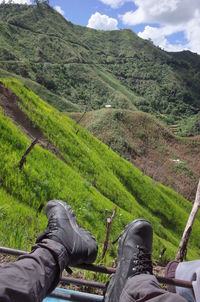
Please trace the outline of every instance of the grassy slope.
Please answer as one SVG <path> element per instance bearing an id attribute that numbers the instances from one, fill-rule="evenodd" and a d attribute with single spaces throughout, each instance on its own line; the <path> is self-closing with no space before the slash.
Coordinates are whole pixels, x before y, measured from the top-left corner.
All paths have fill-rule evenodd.
<path id="1" fill-rule="evenodd" d="M 37 234 L 43 231 L 46 226 L 46 220 L 43 214 L 37 217 L 36 212 L 33 208 L 22 203 L 18 199 L 14 198 L 8 193 L 3 189 L 1 187 L 0 192 L 0 230 L 1 242 L 0 240 L 1 245 L 18 248 L 22 248 L 26 250 L 29 250 L 34 238 L 36 238 Z"/>
<path id="2" fill-rule="evenodd" d="M 135 95 L 125 87 L 124 86 L 120 84 L 120 82 L 115 79 L 112 75 L 104 70 L 100 70 L 102 69 L 99 67 L 97 68 L 96 66 L 95 70 L 96 72 L 105 83 L 106 84 L 113 88 L 113 90 L 117 90 L 117 91 L 121 92 L 122 96 L 126 98 L 126 102 L 122 103 L 124 104 L 119 107 L 129 108 L 133 110 L 137 109 L 136 108 L 134 105 L 134 103 L 136 103 L 138 101 L 139 97 Z M 111 99 L 110 101 L 109 99 L 109 103 L 112 103 Z M 118 107 L 120 106 L 115 106 Z"/>
<path id="3" fill-rule="evenodd" d="M 81 120 L 81 125 L 91 132 L 91 133 L 110 147 L 116 152 L 136 165 L 146 174 L 152 177 L 153 179 L 173 188 L 188 199 L 193 200 L 195 196 L 197 183 L 199 178 L 200 164 L 199 160 L 200 152 L 200 146 L 198 137 L 185 139 L 176 137 L 163 125 L 150 115 L 139 111 L 134 111 L 110 109 L 104 109 L 88 112 Z M 73 113 L 69 115 L 76 120 L 80 119 L 81 113 Z M 179 159 L 182 163 L 175 163 L 175 159 Z"/>
<path id="4" fill-rule="evenodd" d="M 118 212 L 112 228 L 111 239 L 115 238 L 128 222 L 137 217 L 144 217 L 152 222 L 155 231 L 154 242 L 154 259 L 158 258 L 160 250 L 163 246 L 167 247 L 166 258 L 173 258 L 177 249 L 191 206 L 188 201 L 170 189 L 156 183 L 142 173 L 130 163 L 121 158 L 105 145 L 96 139 L 70 119 L 44 102 L 37 96 L 16 80 L 3 80 L 5 86 L 10 88 L 19 98 L 19 104 L 21 108 L 34 123 L 39 126 L 51 142 L 55 144 L 67 161 L 66 165 L 48 151 L 36 146 L 30 154 L 22 172 L 18 170 L 17 165 L 24 151 L 30 143 L 29 139 L 0 111 L 0 148 L 1 158 L 0 165 L 2 189 L 1 194 L 1 202 L 2 206 L 14 200 L 17 208 L 17 203 L 25 206 L 22 214 L 24 218 L 23 222 L 26 226 L 28 206 L 32 208 L 33 213 L 39 207 L 40 203 L 53 198 L 64 199 L 75 209 L 79 222 L 84 226 L 90 229 L 101 245 L 103 241 L 106 228 L 106 219 L 111 213 L 115 204 L 118 205 Z M 200 223 L 198 218 L 195 224 L 190 242 L 188 254 L 190 259 L 198 257 L 200 244 L 196 239 L 199 232 Z M 31 220 L 27 230 L 30 242 L 38 231 L 44 224 L 44 215 L 39 213 L 40 223 L 35 229 L 35 219 Z M 24 247 L 27 235 L 21 232 L 21 226 L 16 222 L 17 228 L 21 237 L 21 243 L 10 240 L 13 245 Z M 8 236 L 12 236 L 12 227 L 9 232 L 5 233 L 1 237 L 1 244 L 9 242 Z M 105 262 L 110 262 L 113 254 L 111 246 Z M 6 197 L 6 203 L 2 203 Z"/>
<path id="5" fill-rule="evenodd" d="M 29 88 L 42 98 L 45 101 L 49 104 L 57 108 L 58 110 L 72 112 L 70 111 L 76 112 L 80 112 L 81 108 L 81 107 L 75 104 L 74 104 L 66 99 L 52 92 L 45 87 L 36 82 L 29 79 L 30 78 L 25 78 L 19 75 L 14 74 L 10 72 L 8 72 L 2 69 L 0 69 L 0 76 L 3 77 L 8 77 L 12 78 L 14 77 L 18 79 L 24 83 L 27 88 Z"/>
<path id="6" fill-rule="evenodd" d="M 142 40 L 129 30 L 111 31 L 112 32 L 99 31 L 74 25 L 67 21 L 50 7 L 44 6 L 39 8 L 32 6 L 8 5 L 0 5 L 0 14 L 1 31 L 0 38 L 0 68 L 9 71 L 38 82 L 62 98 L 76 104 L 82 109 L 87 103 L 90 109 L 100 109 L 109 99 L 115 108 L 123 108 L 132 109 L 136 106 L 140 110 L 152 113 L 170 123 L 180 124 L 180 134 L 194 134 L 200 131 L 199 118 L 196 114 L 200 110 L 199 70 L 200 60 L 199 56 L 188 52 L 184 52 L 176 54 L 167 53 L 154 46 L 151 42 Z M 67 105 L 63 100 L 62 109 L 67 109 Z M 58 108 L 57 103 L 52 103 Z M 184 124 L 180 122 L 184 118 Z"/>

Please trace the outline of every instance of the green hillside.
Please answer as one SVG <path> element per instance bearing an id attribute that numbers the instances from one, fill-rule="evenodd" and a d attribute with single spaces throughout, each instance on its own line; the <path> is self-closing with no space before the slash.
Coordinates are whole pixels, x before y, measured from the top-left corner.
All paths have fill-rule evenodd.
<path id="1" fill-rule="evenodd" d="M 165 245 L 167 249 L 166 254 L 167 259 L 174 257 L 192 205 L 173 190 L 156 183 L 146 176 L 130 163 L 119 156 L 108 147 L 94 137 L 72 120 L 49 105 L 18 81 L 14 79 L 1 79 L 1 82 L 18 96 L 18 106 L 28 116 L 36 130 L 40 128 L 43 134 L 58 150 L 65 160 L 61 160 L 49 151 L 36 145 L 29 155 L 21 172 L 18 168 L 18 164 L 25 150 L 30 144 L 30 138 L 23 133 L 20 127 L 15 124 L 5 114 L 0 108 L 0 167 L 1 183 L 0 196 L 1 218 L 0 227 L 1 231 L 0 244 L 21 248 L 28 248 L 35 239 L 36 235 L 43 229 L 46 221 L 43 213 L 36 213 L 39 206 L 49 200 L 54 198 L 66 200 L 74 209 L 78 217 L 79 223 L 90 230 L 96 237 L 101 246 L 104 239 L 106 228 L 106 218 L 110 216 L 115 205 L 119 207 L 112 227 L 111 240 L 115 239 L 125 226 L 133 219 L 139 217 L 144 217 L 152 222 L 155 234 L 154 239 L 154 260 L 158 259 L 159 252 Z M 193 259 L 200 256 L 200 244 L 198 240 L 200 221 L 198 216 L 195 224 L 189 244 L 188 253 L 188 259 Z M 105 261 L 108 265 L 116 252 L 111 246 Z M 6 93 L 3 100 L 6 101 Z"/>
<path id="2" fill-rule="evenodd" d="M 149 41 L 143 40 L 130 30 L 106 31 L 99 31 L 75 25 L 67 21 L 63 17 L 50 7 L 46 5 L 33 6 L 0 4 L 0 75 L 4 76 L 5 72 L 16 74 L 24 79 L 30 79 L 26 85 L 32 89 L 47 101 L 62 111 L 83 111 L 86 106 L 90 110 L 102 108 L 105 104 L 110 103 L 114 108 L 137 109 L 151 113 L 170 124 L 176 124 L 181 135 L 192 135 L 200 133 L 199 117 L 200 105 L 200 79 L 199 74 L 200 56 L 189 52 L 173 53 L 168 53 L 156 47 Z M 32 83 L 36 82 L 51 92 L 51 97 L 46 97 L 43 89 Z"/>
<path id="3" fill-rule="evenodd" d="M 163 184 L 172 188 L 188 199 L 194 202 L 197 184 L 199 179 L 200 163 L 199 159 L 200 155 L 200 136 L 183 138 L 174 135 L 173 133 L 177 129 L 172 127 L 173 132 L 168 129 L 164 124 L 160 122 L 150 114 L 139 111 L 120 109 L 105 108 L 100 110 L 91 111 L 84 114 L 80 113 L 68 113 L 67 115 L 80 122 L 81 125 L 92 133 L 96 137 L 105 143 L 121 156 L 130 161 L 146 174 L 155 180 Z"/>

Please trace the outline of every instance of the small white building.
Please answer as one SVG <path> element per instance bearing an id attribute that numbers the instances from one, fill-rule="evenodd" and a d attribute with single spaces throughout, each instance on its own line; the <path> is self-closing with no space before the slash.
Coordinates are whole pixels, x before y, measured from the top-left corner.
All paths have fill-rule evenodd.
<path id="1" fill-rule="evenodd" d="M 172 161 L 176 163 L 177 164 L 178 164 L 185 163 L 179 159 L 173 159 Z"/>
<path id="2" fill-rule="evenodd" d="M 107 105 L 106 103 L 105 108 L 112 108 L 112 105 L 108 104 Z"/>

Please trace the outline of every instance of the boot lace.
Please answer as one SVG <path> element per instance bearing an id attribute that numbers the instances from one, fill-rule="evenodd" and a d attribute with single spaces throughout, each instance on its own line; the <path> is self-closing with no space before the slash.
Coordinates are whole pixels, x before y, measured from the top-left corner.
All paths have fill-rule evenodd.
<path id="1" fill-rule="evenodd" d="M 153 267 L 152 266 L 151 253 L 146 249 L 138 245 L 135 247 L 137 248 L 137 252 L 133 254 L 131 269 L 131 276 L 143 273 L 148 274 L 152 274 Z"/>
<path id="2" fill-rule="evenodd" d="M 55 216 L 53 215 L 52 215 L 49 220 L 47 227 L 47 228 L 50 232 L 53 231 L 54 231 L 58 229 L 57 226 L 57 220 Z"/>

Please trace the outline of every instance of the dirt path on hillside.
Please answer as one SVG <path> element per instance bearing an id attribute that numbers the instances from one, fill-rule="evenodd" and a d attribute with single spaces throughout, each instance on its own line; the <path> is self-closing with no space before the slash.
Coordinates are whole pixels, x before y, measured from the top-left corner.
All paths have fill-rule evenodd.
<path id="1" fill-rule="evenodd" d="M 36 138 L 38 139 L 38 143 L 37 144 L 53 153 L 54 154 L 60 159 L 66 163 L 66 162 L 65 158 L 61 155 L 57 148 L 45 137 L 39 127 L 35 127 L 32 122 L 23 111 L 19 108 L 18 103 L 18 97 L 10 90 L 4 87 L 2 83 L 0 81 L 0 105 L 3 109 L 6 115 L 13 120 L 15 124 L 20 126 L 25 134 L 32 140 Z"/>

